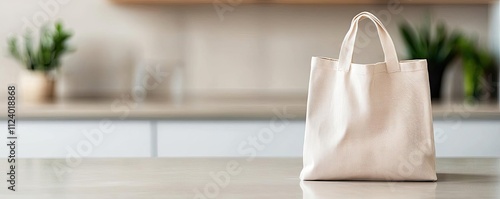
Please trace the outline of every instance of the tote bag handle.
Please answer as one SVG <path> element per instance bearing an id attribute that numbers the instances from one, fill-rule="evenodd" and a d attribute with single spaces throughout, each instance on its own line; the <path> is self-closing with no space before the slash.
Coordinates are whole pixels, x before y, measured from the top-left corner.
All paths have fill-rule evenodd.
<path id="1" fill-rule="evenodd" d="M 343 41 L 342 46 L 339 57 L 339 69 L 346 71 L 346 72 L 350 70 L 356 37 L 358 29 L 358 24 L 360 20 L 366 19 L 370 19 L 376 26 L 377 30 L 383 50 L 385 59 L 386 66 L 389 73 L 400 71 L 399 63 L 394 44 L 389 34 L 379 19 L 372 14 L 368 12 L 361 12 L 353 18 L 350 28 L 345 37 Z"/>

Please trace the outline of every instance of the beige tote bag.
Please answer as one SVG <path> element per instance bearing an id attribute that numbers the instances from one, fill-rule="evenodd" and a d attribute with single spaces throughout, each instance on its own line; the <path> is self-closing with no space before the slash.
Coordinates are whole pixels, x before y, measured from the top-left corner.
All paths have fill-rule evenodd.
<path id="1" fill-rule="evenodd" d="M 339 59 L 313 57 L 310 76 L 304 149 L 303 154 L 303 169 L 300 176 L 301 180 L 369 180 L 392 181 L 436 181 L 435 162 L 435 154 L 429 84 L 426 60 L 420 60 L 398 61 L 396 51 L 391 38 L 384 26 L 374 15 L 368 12 L 363 12 L 354 17 L 349 30 L 343 41 Z M 359 64 L 351 63 L 359 20 L 368 19 L 376 24 L 386 61 L 373 64 Z"/>

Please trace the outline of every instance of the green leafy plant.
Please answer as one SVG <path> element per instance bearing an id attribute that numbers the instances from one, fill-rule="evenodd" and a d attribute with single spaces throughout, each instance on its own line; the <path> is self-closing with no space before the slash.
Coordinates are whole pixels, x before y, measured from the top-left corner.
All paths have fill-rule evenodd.
<path id="1" fill-rule="evenodd" d="M 456 49 L 457 44 L 461 37 L 461 34 L 454 32 L 449 35 L 447 28 L 443 23 L 439 23 L 435 28 L 431 29 L 430 23 L 428 22 L 418 29 L 414 29 L 407 23 L 401 24 L 400 30 L 407 48 L 410 58 L 415 59 L 427 59 L 427 61 L 433 65 L 437 65 L 437 67 L 445 67 L 456 57 L 458 53 Z M 432 30 L 434 29 L 436 30 L 434 36 Z"/>
<path id="2" fill-rule="evenodd" d="M 487 71 L 491 71 L 495 69 L 494 57 L 487 51 L 478 47 L 475 40 L 471 39 L 458 31 L 449 32 L 443 22 L 440 22 L 433 28 L 428 17 L 427 20 L 418 28 L 414 28 L 407 22 L 400 24 L 399 29 L 406 46 L 408 54 L 410 59 L 427 59 L 432 99 L 440 99 L 442 77 L 446 68 L 450 63 L 458 58 L 462 61 L 462 65 L 464 70 L 464 88 L 465 94 L 468 99 L 479 99 L 483 90 L 489 85 L 480 83 L 484 80 L 484 76 Z"/>
<path id="3" fill-rule="evenodd" d="M 483 93 L 488 91 L 489 87 L 488 83 L 482 83 L 484 79 L 486 73 L 489 71 L 495 70 L 495 61 L 493 56 L 487 50 L 479 48 L 475 40 L 464 37 L 458 42 L 458 47 L 460 54 L 464 71 L 464 88 L 465 94 L 468 99 L 479 99 Z"/>
<path id="4" fill-rule="evenodd" d="M 444 23 L 438 23 L 436 27 L 432 27 L 429 18 L 419 27 L 414 28 L 407 22 L 400 24 L 399 29 L 406 46 L 409 59 L 427 59 L 431 91 L 431 97 L 434 99 L 440 99 L 442 78 L 446 67 L 458 56 L 459 52 L 457 48 L 459 42 L 463 36 L 459 33 L 455 31 L 449 32 Z"/>
<path id="5" fill-rule="evenodd" d="M 65 30 L 61 22 L 55 23 L 53 30 L 43 26 L 40 32 L 39 39 L 39 43 L 37 47 L 33 47 L 33 36 L 31 32 L 27 32 L 24 36 L 24 41 L 22 45 L 17 37 L 8 38 L 8 47 L 10 55 L 25 66 L 29 71 L 40 71 L 47 72 L 55 69 L 60 66 L 60 60 L 62 55 L 70 51 L 67 45 L 67 41 L 72 35 L 69 31 Z"/>

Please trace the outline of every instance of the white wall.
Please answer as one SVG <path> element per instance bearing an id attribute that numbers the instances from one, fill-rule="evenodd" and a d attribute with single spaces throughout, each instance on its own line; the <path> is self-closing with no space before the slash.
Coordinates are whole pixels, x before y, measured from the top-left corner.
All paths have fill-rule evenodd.
<path id="1" fill-rule="evenodd" d="M 490 10 L 487 6 L 419 6 L 401 5 L 402 13 L 396 12 L 390 15 L 390 19 L 381 16 L 391 10 L 387 5 L 370 6 L 322 5 L 305 6 L 283 5 L 237 5 L 232 12 L 224 13 L 222 22 L 212 5 L 182 6 L 116 5 L 107 0 L 89 0 L 83 1 L 65 0 L 69 2 L 50 7 L 54 15 L 51 19 L 61 18 L 76 34 L 71 43 L 77 48 L 76 52 L 65 58 L 59 91 L 61 96 L 90 96 L 113 95 L 128 91 L 132 84 L 137 63 L 146 60 L 164 59 L 169 64 L 181 64 L 185 66 L 185 83 L 188 90 L 210 92 L 219 91 L 240 92 L 270 90 L 305 93 L 307 86 L 310 61 L 311 56 L 337 57 L 342 39 L 353 16 L 357 13 L 365 10 L 372 11 L 382 17 L 392 35 L 398 50 L 404 55 L 404 49 L 397 31 L 397 24 L 404 18 L 413 21 L 421 20 L 427 11 L 434 15 L 436 19 L 444 19 L 451 26 L 477 35 L 483 44 L 488 43 L 488 18 Z M 23 19 L 33 22 L 33 19 L 48 13 L 35 2 L 56 2 L 56 0 L 38 0 L 0 1 L 0 45 L 2 54 L 6 54 L 4 40 L 11 32 L 20 33 L 25 23 Z M 372 36 L 366 47 L 356 54 L 354 60 L 358 62 L 370 62 L 379 61 L 383 58 L 378 41 Z M 17 81 L 18 64 L 6 56 L 0 56 L 0 85 Z M 153 91 L 159 93 L 166 92 L 166 86 Z"/>

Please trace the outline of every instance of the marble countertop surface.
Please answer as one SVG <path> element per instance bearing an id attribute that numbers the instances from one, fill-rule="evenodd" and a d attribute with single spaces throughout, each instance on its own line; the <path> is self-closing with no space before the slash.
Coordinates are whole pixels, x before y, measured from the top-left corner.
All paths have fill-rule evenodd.
<path id="1" fill-rule="evenodd" d="M 200 199 L 208 198 L 229 199 L 251 199 L 255 198 L 268 199 L 284 198 L 292 199 L 367 198 L 378 198 L 382 199 L 403 198 L 407 199 L 418 198 L 432 199 L 441 198 L 459 199 L 464 198 L 500 198 L 500 159 L 486 158 L 437 158 L 438 182 L 385 182 L 355 181 L 300 181 L 298 177 L 302 166 L 302 158 L 256 158 L 252 159 L 242 158 L 127 158 L 115 159 L 99 158 L 97 159 L 82 159 L 78 162 L 61 159 L 18 159 L 16 192 L 8 191 L 5 179 L 0 192 L 1 198 L 36 199 L 95 199 L 120 198 L 149 199 L 164 198 L 175 199 L 179 198 Z M 0 162 L 0 168 L 7 168 L 7 161 L 3 158 Z"/>

